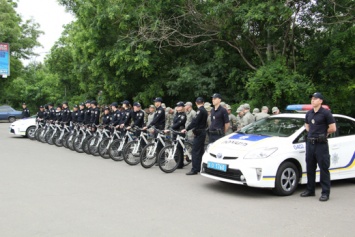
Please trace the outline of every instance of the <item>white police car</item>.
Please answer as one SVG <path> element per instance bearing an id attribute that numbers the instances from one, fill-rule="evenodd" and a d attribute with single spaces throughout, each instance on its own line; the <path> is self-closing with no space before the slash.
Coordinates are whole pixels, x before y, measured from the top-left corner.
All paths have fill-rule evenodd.
<path id="1" fill-rule="evenodd" d="M 233 133 L 220 139 L 208 147 L 203 157 L 201 167 L 201 175 L 209 178 L 226 182 L 254 187 L 267 188 L 272 188 L 277 195 L 291 195 L 295 190 L 299 183 L 303 184 L 307 183 L 305 156 L 305 146 L 306 133 L 304 125 L 305 114 L 280 114 L 264 119 L 258 121 L 243 128 L 237 133 Z M 355 119 L 348 116 L 333 114 L 336 121 L 337 131 L 329 137 L 328 141 L 331 158 L 330 172 L 332 180 L 351 178 L 355 178 Z M 319 182 L 319 172 L 317 172 L 317 182 Z"/>
<path id="2" fill-rule="evenodd" d="M 9 132 L 14 135 L 22 136 L 27 137 L 33 137 L 36 127 L 36 116 L 31 116 L 33 117 L 18 120 L 12 123 L 9 128 Z"/>

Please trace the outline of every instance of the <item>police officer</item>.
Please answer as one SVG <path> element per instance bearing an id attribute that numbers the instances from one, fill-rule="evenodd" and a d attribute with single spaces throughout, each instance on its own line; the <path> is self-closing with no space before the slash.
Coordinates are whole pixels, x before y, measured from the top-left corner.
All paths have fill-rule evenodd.
<path id="1" fill-rule="evenodd" d="M 39 122 L 43 123 L 44 118 L 45 120 L 45 115 L 44 106 L 40 105 L 42 106 L 39 106 L 39 110 L 36 115 L 36 120 Z"/>
<path id="2" fill-rule="evenodd" d="M 109 107 L 106 106 L 104 109 L 104 112 L 102 118 L 102 124 L 105 125 L 105 128 L 109 127 L 108 126 L 111 122 L 111 116 Z"/>
<path id="3" fill-rule="evenodd" d="M 47 120 L 51 121 L 55 121 L 56 119 L 56 110 L 54 108 L 53 103 L 49 103 L 48 106 L 48 111 L 49 109 Z"/>
<path id="4" fill-rule="evenodd" d="M 194 137 L 192 149 L 192 168 L 190 172 L 186 173 L 186 175 L 194 175 L 200 172 L 201 162 L 204 151 L 204 145 L 206 137 L 207 120 L 208 114 L 207 110 L 204 107 L 204 100 L 202 97 L 198 97 L 195 102 L 198 109 L 195 116 L 192 121 L 186 129 L 181 131 L 184 132 L 191 130 L 193 131 Z"/>
<path id="5" fill-rule="evenodd" d="M 111 105 L 112 110 L 113 112 L 111 121 L 111 125 L 115 127 L 116 128 L 118 128 L 120 124 L 121 120 L 121 111 L 117 108 L 119 107 L 117 102 L 113 102 Z"/>
<path id="6" fill-rule="evenodd" d="M 30 117 L 30 110 L 27 108 L 26 103 L 22 103 L 22 109 L 23 107 L 22 114 L 22 118 L 26 118 Z"/>
<path id="7" fill-rule="evenodd" d="M 220 105 L 222 98 L 220 94 L 216 93 L 212 95 L 212 101 L 213 107 L 211 111 L 211 125 L 209 128 L 209 143 L 213 143 L 214 142 L 225 135 L 228 129 L 230 124 L 229 121 L 228 113 L 224 107 L 220 106 Z"/>
<path id="8" fill-rule="evenodd" d="M 128 100 L 124 100 L 122 103 L 122 108 L 123 106 L 124 111 L 122 111 L 122 118 L 120 123 L 120 127 L 121 129 L 125 127 L 129 127 L 131 123 L 132 115 L 131 106 L 129 101 Z"/>
<path id="9" fill-rule="evenodd" d="M 78 121 L 79 113 L 78 106 L 76 105 L 73 106 L 73 111 L 71 113 L 71 122 L 73 123 L 77 123 Z"/>
<path id="10" fill-rule="evenodd" d="M 162 103 L 162 98 L 160 97 L 158 97 L 153 100 L 156 108 L 153 119 L 150 124 L 144 129 L 149 128 L 153 126 L 155 126 L 157 129 L 162 130 L 165 128 L 165 112 L 161 105 Z"/>
<path id="11" fill-rule="evenodd" d="M 54 121 L 59 122 L 63 121 L 62 120 L 62 109 L 61 105 L 58 105 L 55 112 L 55 117 Z"/>
<path id="12" fill-rule="evenodd" d="M 187 118 L 185 111 L 184 113 L 184 108 L 185 104 L 181 101 L 176 104 L 176 114 L 175 114 L 171 128 L 171 129 L 179 131 L 184 131 Z M 181 169 L 184 165 L 183 158 L 183 150 L 181 145 L 179 144 L 178 143 L 177 149 L 179 149 L 180 153 L 180 163 L 179 163 L 177 168 Z M 176 140 L 177 135 L 175 134 L 173 134 L 173 140 Z M 170 130 L 165 130 L 166 133 L 170 132 L 168 131 Z"/>
<path id="13" fill-rule="evenodd" d="M 84 123 L 85 121 L 85 103 L 83 102 L 81 103 L 80 103 L 78 112 L 77 121 L 79 123 Z"/>
<path id="14" fill-rule="evenodd" d="M 305 119 L 305 127 L 308 132 L 306 147 L 307 178 L 307 188 L 301 195 L 301 197 L 315 196 L 315 191 L 316 169 L 318 164 L 320 171 L 320 183 L 322 188 L 322 192 L 319 201 L 327 201 L 329 198 L 331 184 L 330 179 L 329 167 L 330 165 L 330 157 L 327 136 L 336 131 L 335 119 L 329 110 L 323 109 L 322 104 L 324 99 L 322 93 L 317 92 L 310 96 L 313 109 L 307 112 Z"/>
<path id="15" fill-rule="evenodd" d="M 90 120 L 90 124 L 100 125 L 99 124 L 100 114 L 100 110 L 97 106 L 97 103 L 94 99 L 93 102 L 92 100 L 90 104 L 91 106 L 91 110 L 90 114 L 91 114 Z M 93 130 L 95 130 L 94 128 Z"/>
<path id="16" fill-rule="evenodd" d="M 86 108 L 84 118 L 84 124 L 89 125 L 91 121 L 91 112 L 92 108 L 91 105 L 91 101 L 89 100 L 88 99 L 85 103 Z"/>
<path id="17" fill-rule="evenodd" d="M 64 101 L 66 102 L 63 102 L 62 107 L 63 105 L 62 114 L 62 120 L 63 124 L 68 125 L 69 125 L 69 124 L 71 120 L 71 112 L 68 107 L 68 102 Z"/>
<path id="18" fill-rule="evenodd" d="M 133 105 L 133 114 L 132 112 L 133 125 L 137 127 L 142 128 L 144 124 L 144 113 L 142 109 L 141 108 L 141 104 L 139 102 L 135 102 Z"/>

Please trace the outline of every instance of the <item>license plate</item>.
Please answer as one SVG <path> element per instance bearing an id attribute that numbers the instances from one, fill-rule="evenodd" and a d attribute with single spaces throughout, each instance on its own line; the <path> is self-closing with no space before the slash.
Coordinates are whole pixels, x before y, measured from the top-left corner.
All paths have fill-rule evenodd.
<path id="1" fill-rule="evenodd" d="M 211 169 L 217 170 L 225 172 L 227 171 L 227 166 L 226 164 L 222 164 L 208 161 L 210 162 L 207 163 L 207 167 Z"/>

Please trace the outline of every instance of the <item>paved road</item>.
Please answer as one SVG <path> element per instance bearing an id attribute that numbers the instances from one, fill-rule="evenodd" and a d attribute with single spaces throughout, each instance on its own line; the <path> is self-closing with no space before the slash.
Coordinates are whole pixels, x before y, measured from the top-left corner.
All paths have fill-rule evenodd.
<path id="1" fill-rule="evenodd" d="M 300 198 L 299 194 L 304 187 L 300 187 L 295 195 L 288 197 L 274 196 L 270 190 L 257 189 L 218 182 L 199 176 L 186 176 L 187 169 L 168 174 L 161 172 L 157 166 L 147 170 L 138 165 L 132 167 L 123 162 L 117 162 L 74 152 L 66 149 L 44 144 L 24 138 L 14 137 L 8 133 L 8 123 L 0 123 L 0 236 L 165 236 L 354 236 L 353 224 L 355 209 L 354 201 L 355 193 L 355 182 L 351 180 L 334 182 L 330 201 L 323 203 L 319 202 L 319 186 L 317 191 L 318 197 Z"/>

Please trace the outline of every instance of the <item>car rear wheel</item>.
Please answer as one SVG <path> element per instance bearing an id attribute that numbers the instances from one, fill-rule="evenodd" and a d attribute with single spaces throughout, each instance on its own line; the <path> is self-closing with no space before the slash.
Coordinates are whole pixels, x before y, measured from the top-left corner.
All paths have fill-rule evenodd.
<path id="1" fill-rule="evenodd" d="M 14 117 L 9 117 L 8 120 L 11 124 L 12 123 L 16 121 L 16 118 Z"/>
<path id="2" fill-rule="evenodd" d="M 282 164 L 281 164 L 277 172 L 275 183 L 274 193 L 281 196 L 287 196 L 293 194 L 297 187 L 299 182 L 299 172 L 296 166 L 296 165 L 291 162 L 286 162 Z"/>

